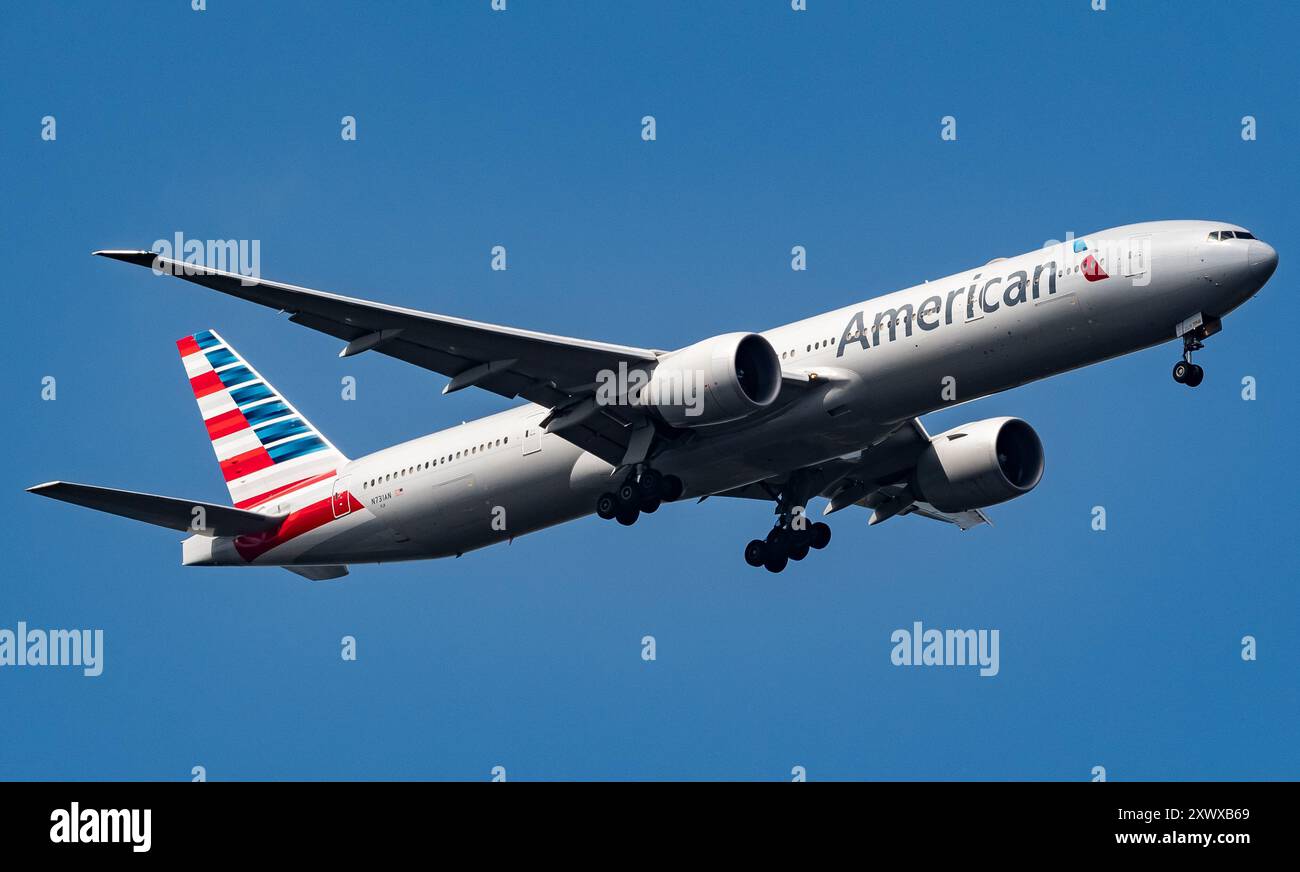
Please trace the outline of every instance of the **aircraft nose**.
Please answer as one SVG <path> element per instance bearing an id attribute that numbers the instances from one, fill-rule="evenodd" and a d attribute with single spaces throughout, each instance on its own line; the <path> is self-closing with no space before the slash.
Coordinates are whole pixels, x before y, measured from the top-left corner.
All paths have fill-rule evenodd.
<path id="1" fill-rule="evenodd" d="M 1262 284 L 1272 276 L 1278 264 L 1278 255 L 1274 248 L 1265 242 L 1255 240 L 1250 243 L 1247 254 L 1248 267 L 1253 277 Z"/>

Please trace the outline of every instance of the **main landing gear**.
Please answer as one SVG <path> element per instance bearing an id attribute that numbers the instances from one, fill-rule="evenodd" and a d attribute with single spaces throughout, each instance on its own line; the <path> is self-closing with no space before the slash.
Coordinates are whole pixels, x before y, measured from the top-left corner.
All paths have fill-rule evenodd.
<path id="1" fill-rule="evenodd" d="M 831 539 L 831 528 L 823 522 L 795 524 L 794 518 L 802 519 L 802 514 L 796 515 L 783 515 L 778 523 L 768 534 L 765 540 L 756 539 L 749 542 L 744 551 L 745 560 L 752 567 L 764 566 L 769 572 L 778 573 L 784 570 L 790 560 L 800 561 L 808 555 L 810 549 L 824 549 Z"/>
<path id="2" fill-rule="evenodd" d="M 756 539 L 749 542 L 744 551 L 745 560 L 750 566 L 766 568 L 769 572 L 778 573 L 784 570 L 790 560 L 799 561 L 804 559 L 811 549 L 825 549 L 831 538 L 831 528 L 824 522 L 810 523 L 805 514 L 806 503 L 824 488 L 827 482 L 819 469 L 805 469 L 794 472 L 779 488 L 762 484 L 776 504 L 777 523 L 764 539 Z"/>
<path id="3" fill-rule="evenodd" d="M 630 473 L 618 489 L 601 495 L 596 502 L 596 514 L 604 520 L 615 519 L 621 524 L 627 526 L 634 524 L 643 512 L 648 514 L 657 511 L 662 502 L 670 502 L 680 498 L 684 485 L 676 475 L 662 475 L 656 470 L 645 468 L 638 475 L 635 471 Z"/>

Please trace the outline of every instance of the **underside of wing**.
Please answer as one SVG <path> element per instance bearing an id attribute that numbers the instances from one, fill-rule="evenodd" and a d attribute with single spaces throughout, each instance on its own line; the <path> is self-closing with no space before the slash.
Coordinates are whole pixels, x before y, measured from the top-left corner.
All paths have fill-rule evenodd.
<path id="1" fill-rule="evenodd" d="M 719 496 L 775 501 L 788 496 L 792 488 L 802 488 L 808 496 L 822 496 L 829 501 L 823 514 L 830 514 L 852 506 L 859 506 L 872 510 L 869 525 L 875 525 L 893 517 L 911 514 L 952 524 L 963 530 L 991 522 L 981 509 L 953 513 L 942 512 L 912 492 L 913 472 L 921 453 L 930 442 L 930 437 L 919 419 L 914 418 L 887 432 L 871 446 L 858 453 L 717 494 Z"/>

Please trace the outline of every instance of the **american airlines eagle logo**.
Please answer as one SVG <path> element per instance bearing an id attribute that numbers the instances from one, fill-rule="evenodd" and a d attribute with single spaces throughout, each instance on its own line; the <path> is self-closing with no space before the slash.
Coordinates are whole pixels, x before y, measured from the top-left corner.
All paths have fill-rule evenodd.
<path id="1" fill-rule="evenodd" d="M 1083 275 L 1087 281 L 1094 282 L 1110 278 L 1093 255 L 1089 253 L 1082 262 L 1081 269 Z M 1080 253 L 1085 252 L 1089 249 L 1085 240 L 1079 240 L 1074 243 L 1074 253 Z"/>

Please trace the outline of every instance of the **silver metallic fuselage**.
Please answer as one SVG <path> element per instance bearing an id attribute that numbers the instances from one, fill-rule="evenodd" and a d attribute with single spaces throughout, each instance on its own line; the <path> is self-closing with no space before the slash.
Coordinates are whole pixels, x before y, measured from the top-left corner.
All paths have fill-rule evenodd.
<path id="1" fill-rule="evenodd" d="M 1219 222 L 1171 221 L 1129 225 L 1082 237 L 1084 251 L 1067 241 L 763 332 L 790 372 L 816 373 L 828 383 L 769 415 L 701 430 L 698 438 L 655 459 L 655 468 L 683 479 L 687 497 L 720 492 L 869 448 L 901 421 L 1176 338 L 1176 325 L 1193 315 L 1219 319 L 1254 295 L 1273 272 L 1277 254 L 1264 242 L 1244 239 L 1210 241 L 1211 231 L 1240 228 Z M 306 537 L 295 546 L 278 549 L 256 563 L 358 563 L 456 555 L 591 513 L 597 496 L 615 485 L 612 466 L 557 436 L 538 430 L 547 409 L 527 405 L 412 440 L 354 460 L 339 477 L 363 507 L 328 525 L 328 535 Z M 1091 254 L 1108 277 L 1091 280 L 1083 265 Z M 1040 286 L 1013 287 L 1013 276 L 1037 273 Z M 212 562 L 221 562 L 229 547 L 216 542 Z M 891 314 L 875 332 L 877 313 Z M 1044 264 L 1054 264 L 1054 290 Z"/>

